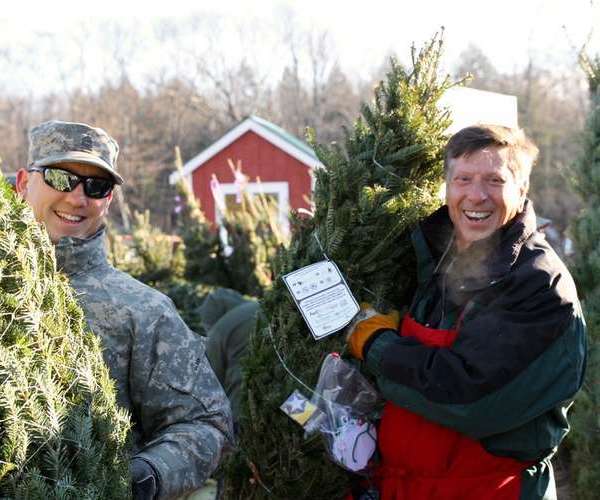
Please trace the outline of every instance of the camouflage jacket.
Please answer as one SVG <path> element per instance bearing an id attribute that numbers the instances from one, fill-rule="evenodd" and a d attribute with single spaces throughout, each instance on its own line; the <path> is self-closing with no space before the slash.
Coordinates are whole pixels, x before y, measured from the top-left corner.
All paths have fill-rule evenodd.
<path id="1" fill-rule="evenodd" d="M 204 340 L 186 326 L 168 297 L 112 267 L 107 260 L 104 239 L 104 230 L 89 239 L 62 238 L 56 246 L 57 266 L 67 274 L 83 309 L 90 329 L 102 338 L 105 360 L 116 385 L 118 402 L 131 413 L 133 424 L 133 457 L 147 460 L 159 474 L 159 499 L 173 498 L 199 488 L 218 465 L 224 448 L 232 438 L 230 405 L 206 358 Z"/>

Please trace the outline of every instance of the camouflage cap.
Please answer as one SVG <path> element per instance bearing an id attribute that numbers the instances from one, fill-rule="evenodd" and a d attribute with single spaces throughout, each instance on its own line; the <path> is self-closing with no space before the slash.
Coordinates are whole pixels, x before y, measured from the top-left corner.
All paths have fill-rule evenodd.
<path id="1" fill-rule="evenodd" d="M 123 184 L 123 178 L 116 172 L 116 165 L 119 149 L 117 142 L 102 129 L 92 127 L 86 124 L 52 120 L 33 127 L 29 133 L 29 154 L 28 163 L 29 167 L 39 167 L 69 162 L 83 163 L 97 166 L 112 175 L 118 184 Z"/>

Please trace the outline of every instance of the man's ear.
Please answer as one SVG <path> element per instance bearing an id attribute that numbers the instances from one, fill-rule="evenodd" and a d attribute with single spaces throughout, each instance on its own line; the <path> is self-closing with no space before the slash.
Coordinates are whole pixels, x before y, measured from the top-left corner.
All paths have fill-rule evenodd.
<path id="1" fill-rule="evenodd" d="M 26 196 L 29 178 L 29 173 L 26 169 L 22 168 L 17 171 L 16 176 L 16 182 L 15 187 L 18 194 L 23 198 Z"/>
<path id="2" fill-rule="evenodd" d="M 117 189 L 116 185 L 115 187 L 105 199 L 104 199 L 106 203 L 104 207 L 103 215 L 105 215 L 107 214 L 111 203 L 113 199 L 114 193 L 114 189 Z"/>
<path id="3" fill-rule="evenodd" d="M 524 180 L 523 181 L 520 188 L 520 199 L 521 203 L 519 212 L 524 210 L 525 201 L 527 197 L 529 186 L 529 180 L 528 178 Z"/>

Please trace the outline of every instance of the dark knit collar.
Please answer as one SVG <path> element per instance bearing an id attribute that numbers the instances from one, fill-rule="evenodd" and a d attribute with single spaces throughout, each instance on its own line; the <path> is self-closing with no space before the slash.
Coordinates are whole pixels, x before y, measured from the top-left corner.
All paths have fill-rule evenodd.
<path id="1" fill-rule="evenodd" d="M 58 270 L 59 269 L 69 276 L 87 272 L 94 268 L 107 263 L 107 255 L 105 243 L 105 228 L 103 227 L 93 235 L 86 239 L 82 239 L 71 237 L 62 237 L 56 245 L 55 250 Z"/>

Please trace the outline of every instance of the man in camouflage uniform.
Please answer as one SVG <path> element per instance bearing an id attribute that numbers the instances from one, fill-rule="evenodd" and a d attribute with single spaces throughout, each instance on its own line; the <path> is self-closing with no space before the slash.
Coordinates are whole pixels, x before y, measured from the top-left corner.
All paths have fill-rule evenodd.
<path id="1" fill-rule="evenodd" d="M 107 260 L 104 241 L 104 218 L 112 198 L 114 184 L 123 184 L 123 178 L 115 171 L 119 145 L 104 131 L 84 124 L 50 121 L 31 129 L 28 167 L 18 170 L 16 186 L 18 192 L 32 207 L 37 220 L 44 224 L 55 246 L 58 266 L 67 274 L 78 296 L 89 326 L 103 341 L 104 357 L 116 385 L 118 402 L 132 414 L 134 452 L 130 464 L 134 499 L 158 499 L 175 498 L 198 489 L 218 465 L 224 448 L 232 438 L 230 407 L 225 395 L 206 358 L 203 340 L 186 326 L 167 297 L 112 267 Z"/>

